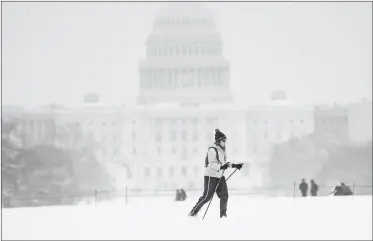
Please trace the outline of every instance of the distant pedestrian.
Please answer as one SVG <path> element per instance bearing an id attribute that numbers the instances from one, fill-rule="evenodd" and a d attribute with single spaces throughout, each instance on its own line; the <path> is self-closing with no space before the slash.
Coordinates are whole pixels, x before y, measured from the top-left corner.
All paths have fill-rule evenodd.
<path id="1" fill-rule="evenodd" d="M 300 185 L 299 184 L 299 188 L 301 191 L 302 196 L 305 197 L 307 196 L 308 186 L 308 185 L 305 180 L 306 179 L 302 179 L 302 181 Z"/>
<path id="2" fill-rule="evenodd" d="M 334 194 L 334 196 L 344 196 L 353 195 L 353 193 L 350 188 L 349 186 L 345 185 L 344 181 L 343 183 L 342 181 L 341 184 L 335 187 L 333 191 L 332 190 L 332 194 Z"/>
<path id="3" fill-rule="evenodd" d="M 179 189 L 178 190 L 177 188 L 176 193 L 175 201 L 180 201 L 181 199 L 181 193 Z"/>
<path id="4" fill-rule="evenodd" d="M 180 189 L 181 199 L 181 201 L 185 201 L 187 197 L 186 193 L 184 189 Z"/>
<path id="5" fill-rule="evenodd" d="M 349 195 L 353 195 L 353 193 L 350 187 L 344 184 L 346 183 L 342 182 L 341 181 L 342 194 L 346 196 Z"/>
<path id="6" fill-rule="evenodd" d="M 317 194 L 319 187 L 315 182 L 313 179 L 309 182 L 311 183 L 311 188 L 310 193 L 311 191 L 311 196 L 317 196 Z"/>

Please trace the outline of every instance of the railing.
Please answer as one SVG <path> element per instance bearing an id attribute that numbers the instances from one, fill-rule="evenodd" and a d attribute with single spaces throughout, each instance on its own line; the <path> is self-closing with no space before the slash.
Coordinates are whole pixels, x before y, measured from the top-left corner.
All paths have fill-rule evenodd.
<path id="1" fill-rule="evenodd" d="M 41 195 L 17 196 L 10 196 L 2 195 L 2 208 L 25 207 L 64 205 L 75 205 L 79 203 L 84 202 L 89 204 L 96 205 L 101 202 L 112 200 L 118 198 L 124 198 L 124 202 L 127 204 L 129 200 L 134 197 L 149 197 L 168 196 L 171 198 L 175 198 L 176 194 L 176 190 L 172 189 L 134 189 L 126 188 L 119 190 L 95 190 L 79 192 L 63 193 L 53 193 Z M 301 193 L 298 187 L 299 183 L 295 183 L 287 185 L 273 185 L 264 187 L 242 188 L 237 189 L 233 188 L 229 188 L 229 196 L 240 195 L 252 196 L 271 197 L 289 197 L 296 198 L 301 197 Z M 372 195 L 372 185 L 357 185 L 353 182 L 352 185 L 346 184 L 350 186 L 353 193 L 353 195 Z M 317 194 L 320 196 L 325 196 L 332 195 L 333 186 L 324 185 L 320 185 Z M 197 196 L 202 195 L 203 191 L 202 189 L 185 189 L 188 196 Z M 310 196 L 310 187 L 307 194 Z"/>

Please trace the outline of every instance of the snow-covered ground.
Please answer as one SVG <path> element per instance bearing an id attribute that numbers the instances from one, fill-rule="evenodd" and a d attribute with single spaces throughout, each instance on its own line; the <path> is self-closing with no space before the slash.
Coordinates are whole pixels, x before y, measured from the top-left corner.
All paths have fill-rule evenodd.
<path id="1" fill-rule="evenodd" d="M 105 240 L 116 239 L 174 239 L 226 239 L 327 239 L 372 240 L 372 196 L 344 197 L 291 198 L 269 198 L 232 195 L 229 200 L 228 209 L 228 218 L 223 220 L 219 218 L 219 199 L 215 196 L 205 219 L 201 220 L 207 204 L 201 211 L 197 219 L 187 217 L 188 213 L 199 197 L 190 197 L 184 202 L 175 202 L 172 197 L 145 197 L 129 198 L 126 206 L 124 199 L 93 205 L 82 205 L 71 207 L 53 207 L 31 208 L 3 209 L 3 239 L 50 239 L 101 239 Z"/>

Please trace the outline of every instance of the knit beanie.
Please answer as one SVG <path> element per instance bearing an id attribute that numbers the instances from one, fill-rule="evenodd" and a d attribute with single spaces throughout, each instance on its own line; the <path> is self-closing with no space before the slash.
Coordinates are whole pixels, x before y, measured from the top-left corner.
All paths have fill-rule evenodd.
<path id="1" fill-rule="evenodd" d="M 217 142 L 222 140 L 226 140 L 227 139 L 226 135 L 219 130 L 220 129 L 215 129 L 215 141 Z"/>

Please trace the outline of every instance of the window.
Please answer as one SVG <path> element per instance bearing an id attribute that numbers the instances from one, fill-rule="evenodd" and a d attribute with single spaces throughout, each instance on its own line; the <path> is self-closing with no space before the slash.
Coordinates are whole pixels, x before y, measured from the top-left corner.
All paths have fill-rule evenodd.
<path id="1" fill-rule="evenodd" d="M 187 141 L 187 134 L 186 130 L 182 130 L 181 135 L 182 142 L 183 141 Z"/>
<path id="2" fill-rule="evenodd" d="M 174 174 L 174 167 L 171 166 L 169 170 L 170 177 L 172 177 Z"/>
<path id="3" fill-rule="evenodd" d="M 175 154 L 176 154 L 177 150 L 176 147 L 172 147 L 172 153 Z"/>
<path id="4" fill-rule="evenodd" d="M 198 140 L 198 132 L 194 132 L 193 135 L 193 140 L 196 141 Z"/>
<path id="5" fill-rule="evenodd" d="M 162 124 L 163 124 L 161 120 L 159 119 L 158 118 L 155 122 L 156 129 L 161 129 L 162 128 Z"/>
<path id="6" fill-rule="evenodd" d="M 187 158 L 188 152 L 187 154 L 187 149 L 184 145 L 182 148 L 181 158 L 182 160 L 186 160 Z"/>
<path id="7" fill-rule="evenodd" d="M 150 175 L 150 168 L 148 167 L 146 167 L 144 171 L 144 175 L 145 177 L 149 177 Z"/>
<path id="8" fill-rule="evenodd" d="M 282 138 L 281 131 L 277 131 L 276 135 L 277 139 L 277 140 L 281 140 Z"/>
<path id="9" fill-rule="evenodd" d="M 198 126 L 198 119 L 196 118 L 192 118 L 192 124 L 195 128 L 196 127 Z"/>
<path id="10" fill-rule="evenodd" d="M 157 148 L 158 154 L 159 155 L 161 155 L 161 147 L 159 147 Z"/>
<path id="11" fill-rule="evenodd" d="M 302 120 L 300 120 L 300 123 L 303 124 L 305 122 Z"/>
<path id="12" fill-rule="evenodd" d="M 183 118 L 182 120 L 181 118 L 181 122 L 184 127 L 187 123 L 187 120 Z"/>
<path id="13" fill-rule="evenodd" d="M 266 131 L 264 134 L 264 138 L 267 139 L 268 137 L 268 133 Z"/>
<path id="14" fill-rule="evenodd" d="M 136 147 L 133 147 L 132 150 L 132 154 L 136 154 Z"/>
<path id="15" fill-rule="evenodd" d="M 156 135 L 156 140 L 157 142 L 161 142 L 162 140 L 162 136 L 160 132 L 157 132 Z"/>
<path id="16" fill-rule="evenodd" d="M 137 138 L 136 133 L 137 132 L 132 132 L 132 140 L 135 141 L 136 141 L 136 136 Z"/>
<path id="17" fill-rule="evenodd" d="M 172 141 L 176 141 L 177 139 L 177 134 L 175 130 L 172 130 L 171 133 L 171 139 Z"/>
<path id="18" fill-rule="evenodd" d="M 181 170 L 182 175 L 186 176 L 187 174 L 187 169 L 184 165 Z"/>
<path id="19" fill-rule="evenodd" d="M 163 171 L 162 173 L 162 168 L 160 167 L 157 168 L 157 173 L 158 177 L 162 177 Z"/>
<path id="20" fill-rule="evenodd" d="M 197 146 L 196 148 L 195 146 L 193 150 L 194 154 L 197 154 L 198 152 Z"/>

